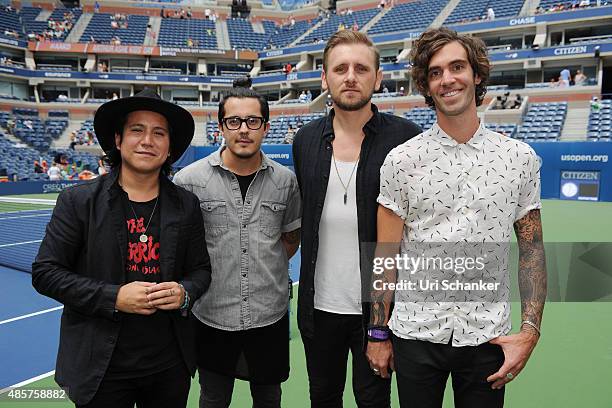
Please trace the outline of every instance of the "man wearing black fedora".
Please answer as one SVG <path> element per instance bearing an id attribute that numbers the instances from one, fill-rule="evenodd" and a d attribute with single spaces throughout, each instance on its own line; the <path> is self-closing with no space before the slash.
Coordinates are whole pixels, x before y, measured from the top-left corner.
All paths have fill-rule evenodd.
<path id="1" fill-rule="evenodd" d="M 210 262 L 205 242 L 203 223 L 198 199 L 191 193 L 171 183 L 167 177 L 171 164 L 180 158 L 189 145 L 194 133 L 194 122 L 190 113 L 178 106 L 162 100 L 156 93 L 146 90 L 133 96 L 107 102 L 97 110 L 94 121 L 95 132 L 112 169 L 110 173 L 66 190 L 60 194 L 38 254 L 32 268 L 32 282 L 37 291 L 64 303 L 55 378 L 78 407 L 182 407 L 186 405 L 191 376 L 195 373 L 195 339 L 188 317 L 192 303 L 208 288 L 210 281 Z"/>

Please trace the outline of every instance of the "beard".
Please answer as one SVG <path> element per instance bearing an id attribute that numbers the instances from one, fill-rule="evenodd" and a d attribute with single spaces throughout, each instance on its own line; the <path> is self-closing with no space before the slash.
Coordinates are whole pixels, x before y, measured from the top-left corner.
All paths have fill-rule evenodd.
<path id="1" fill-rule="evenodd" d="M 370 93 L 363 97 L 355 101 L 348 103 L 342 101 L 341 97 L 337 97 L 330 92 L 331 98 L 334 103 L 340 110 L 349 111 L 357 111 L 367 105 L 371 100 L 372 96 L 374 92 L 373 88 Z"/>

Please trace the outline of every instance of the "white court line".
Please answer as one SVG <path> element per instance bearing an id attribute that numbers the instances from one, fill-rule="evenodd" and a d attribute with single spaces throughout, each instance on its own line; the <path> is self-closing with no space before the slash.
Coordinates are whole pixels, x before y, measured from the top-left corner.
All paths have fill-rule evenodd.
<path id="1" fill-rule="evenodd" d="M 43 241 L 41 240 L 34 240 L 32 241 L 28 241 L 15 243 L 5 244 L 0 245 L 0 248 L 10 247 L 15 246 L 28 244 L 35 243 L 39 243 Z"/>
<path id="2" fill-rule="evenodd" d="M 8 217 L 4 217 L 0 218 L 0 221 L 5 220 L 9 220 L 25 218 L 40 217 L 50 217 L 52 213 L 48 212 L 47 213 L 41 214 L 24 215 L 18 216 Z M 36 211 L 40 211 L 42 210 L 38 210 Z"/>
<path id="3" fill-rule="evenodd" d="M 15 203 L 36 204 L 40 204 L 55 205 L 56 203 L 56 199 L 42 199 L 30 198 L 10 197 L 0 197 L 0 202 Z"/>
<path id="4" fill-rule="evenodd" d="M 52 371 L 48 372 L 21 382 L 10 386 L 0 390 L 0 394 L 6 393 L 12 389 L 21 387 L 32 383 L 37 381 L 48 377 L 55 374 L 55 370 Z"/>
<path id="5" fill-rule="evenodd" d="M 20 320 L 39 315 L 59 310 L 63 309 L 64 306 L 58 306 L 58 307 L 47 309 L 40 311 L 24 315 L 9 319 L 1 321 L 0 320 L 0 325 Z"/>

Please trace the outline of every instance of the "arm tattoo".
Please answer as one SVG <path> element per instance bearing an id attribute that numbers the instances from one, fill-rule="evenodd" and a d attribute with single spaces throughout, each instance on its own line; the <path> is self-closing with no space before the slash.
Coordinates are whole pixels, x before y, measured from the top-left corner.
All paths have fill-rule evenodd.
<path id="1" fill-rule="evenodd" d="M 394 300 L 394 290 L 388 289 L 390 283 L 395 283 L 397 280 L 397 271 L 395 267 L 389 268 L 385 268 L 381 275 L 372 273 L 372 283 L 370 288 L 371 294 L 371 301 L 370 326 L 386 326 L 390 316 L 391 306 Z M 394 258 L 400 248 L 394 248 L 395 251 L 391 250 L 389 242 L 377 246 L 375 257 Z M 374 283 L 375 280 L 381 281 L 375 286 Z M 382 290 L 376 290 L 375 287 L 379 287 Z"/>
<path id="2" fill-rule="evenodd" d="M 547 279 L 541 220 L 539 210 L 532 210 L 522 218 L 514 223 L 514 227 L 517 238 L 519 250 L 519 266 L 518 277 L 521 302 L 522 316 L 522 320 L 528 320 L 534 323 L 540 327 L 547 290 Z"/>

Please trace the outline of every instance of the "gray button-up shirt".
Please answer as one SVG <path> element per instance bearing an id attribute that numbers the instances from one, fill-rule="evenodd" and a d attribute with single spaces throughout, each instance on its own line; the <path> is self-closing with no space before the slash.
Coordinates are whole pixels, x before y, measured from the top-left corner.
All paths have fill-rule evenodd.
<path id="1" fill-rule="evenodd" d="M 301 227 L 301 199 L 296 177 L 290 170 L 271 160 L 262 152 L 262 163 L 243 200 L 237 178 L 223 163 L 220 149 L 209 156 L 190 165 L 176 174 L 174 182 L 199 196 L 206 232 L 206 241 L 212 268 L 212 278 L 209 290 L 194 304 L 193 313 L 198 319 L 209 326 L 230 331 L 244 330 L 270 325 L 281 319 L 287 311 L 289 299 L 288 284 L 288 258 L 281 240 L 281 233 L 293 231 Z"/>

